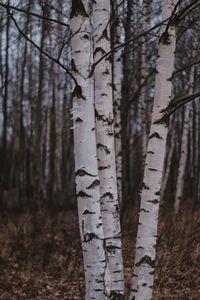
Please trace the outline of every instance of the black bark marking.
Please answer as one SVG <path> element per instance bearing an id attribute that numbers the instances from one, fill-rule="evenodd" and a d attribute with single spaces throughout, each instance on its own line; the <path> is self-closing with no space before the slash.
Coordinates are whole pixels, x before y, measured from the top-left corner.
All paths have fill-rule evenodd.
<path id="1" fill-rule="evenodd" d="M 150 168 L 148 168 L 149 171 L 153 171 L 154 172 L 158 171 L 158 169 Z"/>
<path id="2" fill-rule="evenodd" d="M 112 125 L 114 123 L 114 119 L 111 117 L 106 118 L 104 115 L 100 115 L 96 109 L 95 111 L 95 115 L 98 121 L 99 120 L 100 120 L 107 123 L 108 125 Z"/>
<path id="3" fill-rule="evenodd" d="M 80 15 L 84 17 L 89 17 L 81 0 L 72 0 L 72 5 L 70 17 L 71 18 L 75 17 L 73 16 L 78 16 Z"/>
<path id="4" fill-rule="evenodd" d="M 72 97 L 74 98 L 75 96 L 76 98 L 85 100 L 87 99 L 83 96 L 82 91 L 82 89 L 80 85 L 76 85 L 72 93 Z"/>
<path id="5" fill-rule="evenodd" d="M 150 190 L 150 187 L 148 186 L 143 182 L 142 188 L 146 190 Z"/>
<path id="6" fill-rule="evenodd" d="M 107 135 L 109 136 L 113 136 L 115 134 L 112 132 L 108 132 Z"/>
<path id="7" fill-rule="evenodd" d="M 154 275 L 155 274 L 155 270 L 152 271 L 148 273 L 151 275 Z"/>
<path id="8" fill-rule="evenodd" d="M 74 59 L 72 59 L 71 62 L 71 66 L 72 70 L 74 73 L 78 73 L 78 68 L 77 70 L 76 65 Z"/>
<path id="9" fill-rule="evenodd" d="M 147 154 L 155 154 L 155 152 L 153 151 L 148 151 Z"/>
<path id="10" fill-rule="evenodd" d="M 158 191 L 154 193 L 156 194 L 154 195 L 159 196 L 160 195 L 160 191 Z"/>
<path id="11" fill-rule="evenodd" d="M 110 73 L 108 69 L 106 69 L 103 73 L 103 75 L 109 75 Z"/>
<path id="12" fill-rule="evenodd" d="M 110 245 L 108 246 L 106 246 L 106 251 L 109 253 L 113 253 L 114 254 L 115 253 L 117 249 L 121 249 L 121 248 L 116 246 Z"/>
<path id="13" fill-rule="evenodd" d="M 102 149 L 107 153 L 105 154 L 110 154 L 111 152 L 107 146 L 99 143 L 98 145 L 97 143 L 97 149 L 101 149 L 102 151 Z"/>
<path id="14" fill-rule="evenodd" d="M 101 197 L 101 199 L 107 197 L 111 198 L 109 199 L 114 199 L 114 197 L 113 193 L 109 192 L 104 193 Z"/>
<path id="15" fill-rule="evenodd" d="M 151 135 L 150 135 L 149 139 L 155 138 L 160 139 L 164 139 L 158 134 L 160 133 L 155 132 Z"/>
<path id="16" fill-rule="evenodd" d="M 94 212 L 90 212 L 89 210 L 85 210 L 83 213 L 83 215 L 91 215 L 96 213 Z"/>
<path id="17" fill-rule="evenodd" d="M 109 38 L 108 31 L 107 27 L 106 27 L 103 32 L 101 38 L 104 38 L 108 40 L 109 42 Z"/>
<path id="18" fill-rule="evenodd" d="M 96 177 L 96 175 L 93 175 L 82 169 L 80 169 L 76 171 L 75 176 L 75 177 L 78 176 L 82 177 L 87 175 L 88 176 L 92 177 Z"/>
<path id="19" fill-rule="evenodd" d="M 102 223 L 98 223 L 97 226 L 97 228 L 101 227 L 103 224 Z"/>
<path id="20" fill-rule="evenodd" d="M 148 213 L 149 211 L 143 208 L 141 208 L 139 212 L 143 212 Z"/>
<path id="21" fill-rule="evenodd" d="M 109 169 L 112 167 L 109 165 L 105 166 L 102 166 L 98 167 L 98 170 L 102 170 Z"/>
<path id="22" fill-rule="evenodd" d="M 155 200 L 148 200 L 147 202 L 154 204 L 158 204 L 159 202 L 159 200 L 157 199 L 153 199 Z"/>
<path id="23" fill-rule="evenodd" d="M 106 53 L 104 49 L 100 47 L 97 47 L 94 52 L 94 55 L 98 54 L 96 53 L 101 53 L 103 55 L 107 54 Z"/>
<path id="24" fill-rule="evenodd" d="M 155 264 L 155 260 L 152 260 L 150 256 L 146 255 L 142 257 L 139 262 L 136 263 L 136 267 L 138 267 L 142 265 L 148 265 L 153 268 L 154 268 Z"/>
<path id="25" fill-rule="evenodd" d="M 114 300 L 124 300 L 125 299 L 123 294 L 122 294 L 119 292 L 115 291 L 111 291 L 111 293 L 109 299 Z"/>
<path id="26" fill-rule="evenodd" d="M 121 212 L 120 211 L 119 205 L 117 204 L 116 203 L 115 208 L 117 213 Z"/>
<path id="27" fill-rule="evenodd" d="M 86 198 L 92 198 L 92 196 L 88 194 L 83 191 L 79 191 L 79 194 L 78 192 L 77 197 Z"/>
<path id="28" fill-rule="evenodd" d="M 84 39 L 89 40 L 90 36 L 87 34 L 86 33 L 83 37 Z"/>
<path id="29" fill-rule="evenodd" d="M 74 121 L 77 123 L 82 123 L 84 121 L 80 118 L 78 118 Z"/>
<path id="30" fill-rule="evenodd" d="M 143 283 L 142 286 L 147 286 L 147 283 Z"/>
<path id="31" fill-rule="evenodd" d="M 166 31 L 161 35 L 160 42 L 161 43 L 165 45 L 169 45 L 171 43 L 170 38 L 170 33 L 169 35 L 168 31 Z"/>
<path id="32" fill-rule="evenodd" d="M 155 123 L 152 124 L 163 124 L 167 126 L 169 125 L 169 117 L 170 113 L 166 112 L 167 113 L 164 113 L 162 117 L 159 119 L 153 122 Z"/>
<path id="33" fill-rule="evenodd" d="M 82 220 L 82 232 L 84 232 L 84 220 Z"/>
<path id="34" fill-rule="evenodd" d="M 100 185 L 100 181 L 97 179 L 93 181 L 91 185 L 86 188 L 89 189 L 96 189 L 94 188 Z"/>
<path id="35" fill-rule="evenodd" d="M 88 242 L 94 239 L 98 239 L 98 236 L 94 233 L 88 233 L 84 235 L 84 241 L 87 242 Z"/>

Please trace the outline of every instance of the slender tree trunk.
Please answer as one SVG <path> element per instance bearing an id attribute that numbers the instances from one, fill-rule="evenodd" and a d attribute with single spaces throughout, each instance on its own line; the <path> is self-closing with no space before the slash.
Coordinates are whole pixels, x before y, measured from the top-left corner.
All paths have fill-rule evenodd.
<path id="1" fill-rule="evenodd" d="M 8 12 L 7 13 L 6 35 L 5 36 L 6 40 L 5 61 L 5 73 L 4 84 L 2 104 L 3 112 L 3 126 L 2 147 L 2 156 L 3 158 L 1 162 L 1 166 L 0 191 L 0 202 L 3 202 L 3 195 L 8 179 L 6 167 L 7 163 L 7 156 L 8 140 L 7 142 L 8 134 L 8 92 L 9 76 L 10 72 L 9 65 L 9 56 L 10 36 L 10 17 Z M 8 0 L 8 4 L 10 3 Z"/>
<path id="2" fill-rule="evenodd" d="M 44 91 L 45 69 L 45 59 L 42 53 L 40 53 L 39 68 L 39 79 L 38 94 L 35 102 L 34 113 L 34 171 L 35 203 L 36 207 L 40 209 L 42 201 L 44 198 L 44 190 L 43 165 L 43 137 L 44 133 L 43 128 L 43 112 L 44 96 L 45 92 Z M 49 27 L 49 23 L 44 19 L 42 22 L 42 29 L 40 43 L 40 48 L 43 49 L 46 45 L 46 39 Z M 49 7 L 46 5 L 43 9 L 43 16 L 48 18 L 49 14 Z"/>
<path id="3" fill-rule="evenodd" d="M 168 134 L 168 140 L 170 136 L 169 146 L 167 150 L 166 151 L 167 155 L 165 159 L 165 166 L 162 180 L 161 193 L 161 197 L 160 195 L 161 201 L 162 201 L 164 197 L 168 182 L 172 164 L 172 159 L 174 151 L 175 146 L 175 142 L 176 134 L 175 136 L 176 120 L 174 115 L 173 118 L 170 122 Z"/>
<path id="4" fill-rule="evenodd" d="M 121 207 L 122 203 L 122 135 L 121 112 L 122 90 L 123 68 L 123 47 L 117 51 L 113 53 L 113 82 L 112 80 L 113 88 L 113 97 L 114 119 L 115 145 L 116 153 L 115 152 L 116 158 L 117 181 L 118 191 L 118 197 L 120 205 Z M 114 21 L 112 29 L 112 47 L 113 49 L 121 44 L 121 38 L 123 31 L 123 6 L 121 0 L 112 0 L 112 4 L 113 18 Z"/>
<path id="5" fill-rule="evenodd" d="M 55 136 L 56 140 L 55 147 L 55 173 L 53 187 L 54 185 L 54 194 L 57 196 L 61 189 L 61 172 L 62 144 L 62 140 L 61 119 L 61 101 L 60 96 L 59 75 L 59 66 L 56 64 L 54 64 L 54 69 L 53 67 L 54 73 L 53 83 L 54 87 L 55 107 Z M 56 51 L 55 52 L 56 57 L 59 57 L 62 45 L 61 42 L 61 25 L 58 24 L 57 27 Z M 59 11 L 62 11 L 63 7 L 62 6 L 62 2 L 63 1 L 59 0 L 58 5 Z M 59 15 L 58 13 L 58 17 L 59 19 Z"/>
<path id="6" fill-rule="evenodd" d="M 43 169 L 44 177 L 44 199 L 48 199 L 48 204 L 47 206 L 52 209 L 52 196 L 50 191 L 49 190 L 49 185 L 52 185 L 53 184 L 50 179 L 50 165 L 51 149 L 52 145 L 50 145 L 50 139 L 51 133 L 50 135 L 51 129 L 51 120 L 52 122 L 51 113 L 51 107 L 50 101 L 48 101 L 47 106 L 45 110 L 45 114 L 44 121 L 45 119 L 44 138 L 44 150 L 45 148 L 43 167 L 44 165 L 44 171 Z M 49 94 L 49 99 L 53 98 L 52 97 L 52 93 Z"/>
<path id="7" fill-rule="evenodd" d="M 131 113 L 131 109 L 129 105 L 129 101 L 132 96 L 131 91 L 131 85 L 133 80 L 132 73 L 133 55 L 132 50 L 132 46 L 129 42 L 124 49 L 124 54 L 123 61 L 124 65 L 123 74 L 123 90 L 122 88 L 123 95 L 123 99 L 121 108 L 122 110 L 122 169 L 122 192 L 123 202 L 129 203 L 130 199 L 130 171 L 129 173 L 130 167 L 130 147 L 131 145 L 129 133 L 130 130 L 129 121 Z M 127 0 L 127 13 L 125 25 L 125 32 L 126 38 L 125 36 L 126 41 L 130 40 L 133 34 L 132 29 L 132 20 L 135 8 L 134 0 Z M 136 108 L 134 106 L 133 110 Z"/>
<path id="8" fill-rule="evenodd" d="M 181 148 L 179 165 L 177 182 L 176 187 L 177 185 L 175 197 L 174 210 L 176 214 L 179 213 L 181 201 L 183 196 L 183 191 L 184 187 L 186 167 L 187 163 L 188 155 L 189 133 L 190 125 L 191 107 L 191 103 L 188 103 L 185 107 L 183 125 L 183 129 L 181 141 Z M 194 78 L 193 67 L 191 70 L 189 85 L 190 83 L 189 93 L 193 93 L 193 88 Z"/>
<path id="9" fill-rule="evenodd" d="M 148 90 L 146 85 L 144 85 L 141 95 L 142 116 L 142 156 L 143 161 L 145 160 L 147 147 L 148 137 L 147 127 L 148 121 L 148 117 L 150 117 L 148 114 Z M 144 84 L 144 82 L 148 74 L 148 67 L 147 52 L 147 48 L 148 44 L 147 41 L 147 37 L 145 34 L 142 38 L 141 43 L 142 41 L 141 50 L 142 50 L 141 55 L 141 84 Z M 150 7 L 151 3 L 150 0 L 143 0 L 143 21 L 142 28 L 144 32 L 147 31 L 150 20 L 149 18 L 150 14 Z"/>
<path id="10" fill-rule="evenodd" d="M 157 71 L 155 87 L 155 94 L 152 119 L 151 128 L 148 144 L 147 152 L 143 185 L 141 197 L 141 204 L 139 214 L 138 230 L 136 244 L 135 263 L 133 273 L 133 281 L 130 299 L 135 299 L 139 300 L 143 299 L 148 300 L 152 299 L 153 286 L 154 282 L 155 260 L 156 251 L 157 233 L 160 196 L 163 169 L 168 128 L 165 123 L 159 121 L 163 116 L 162 110 L 166 108 L 170 100 L 172 85 L 170 78 L 171 78 L 174 66 L 174 56 L 176 39 L 175 28 L 171 23 L 166 33 L 166 25 L 162 25 L 162 34 L 160 40 L 157 64 Z M 171 15 L 176 1 L 163 0 L 162 17 L 163 20 L 169 18 Z"/>
<path id="11" fill-rule="evenodd" d="M 70 24 L 72 34 L 71 38 L 72 54 L 72 62 L 73 74 L 77 82 L 73 88 L 73 116 L 74 140 L 76 188 L 78 203 L 78 210 L 80 231 L 84 262 L 84 266 L 86 282 L 86 295 L 85 299 L 96 299 L 101 300 L 105 299 L 105 278 L 106 262 L 104 246 L 104 238 L 101 213 L 100 208 L 100 183 L 98 173 L 97 155 L 95 129 L 94 96 L 94 76 L 89 76 L 93 62 L 93 48 L 91 28 L 90 9 L 90 0 L 72 0 L 71 20 Z"/>
<path id="12" fill-rule="evenodd" d="M 100 181 L 101 203 L 101 209 L 105 241 L 106 252 L 108 260 L 108 266 L 111 283 L 111 297 L 123 297 L 124 292 L 123 271 L 121 241 L 121 234 L 119 210 L 117 187 L 115 156 L 114 124 L 113 111 L 112 84 L 112 68 L 110 60 L 105 60 L 102 64 L 98 64 L 95 69 L 95 98 L 96 120 L 97 149 Z M 93 7 L 94 44 L 95 62 L 105 53 L 111 50 L 110 28 L 109 24 L 110 16 L 110 0 L 95 1 Z"/>

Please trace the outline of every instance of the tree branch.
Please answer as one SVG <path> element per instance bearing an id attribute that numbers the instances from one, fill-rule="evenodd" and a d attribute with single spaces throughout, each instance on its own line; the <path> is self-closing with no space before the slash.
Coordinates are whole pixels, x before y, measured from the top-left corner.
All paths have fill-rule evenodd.
<path id="1" fill-rule="evenodd" d="M 23 32 L 17 23 L 13 15 L 9 10 L 9 8 L 6 8 L 12 20 L 20 34 L 30 43 L 37 49 L 45 56 L 54 62 L 58 64 L 61 68 L 65 70 L 68 75 L 72 78 L 76 86 L 78 86 L 78 84 L 75 78 L 71 72 L 61 63 L 59 59 L 56 59 L 54 58 L 41 48 L 32 40 Z"/>
<path id="2" fill-rule="evenodd" d="M 163 117 L 158 120 L 155 122 L 153 123 L 156 124 L 163 123 L 167 123 L 169 119 L 170 115 L 171 115 L 181 107 L 187 103 L 191 101 L 200 96 L 200 91 L 198 91 L 194 93 L 189 95 L 179 97 L 172 99 L 168 106 L 167 105 L 166 109 L 162 110 L 161 113 L 163 113 Z"/>
<path id="3" fill-rule="evenodd" d="M 69 28 L 69 25 L 61 21 L 51 18 L 45 17 L 33 12 L 30 12 L 24 9 L 20 8 L 0 2 L 0 6 L 1 6 L 7 10 L 8 10 L 12 9 L 17 11 L 20 12 L 36 17 L 42 19 L 52 22 L 59 24 L 68 28 Z"/>
<path id="4" fill-rule="evenodd" d="M 110 51 L 106 53 L 98 60 L 93 64 L 90 74 L 90 78 L 93 75 L 95 68 L 100 62 L 109 56 L 113 53 L 116 52 L 127 45 L 139 39 L 145 35 L 147 35 L 165 23 L 165 22 L 170 20 L 171 19 L 171 15 L 170 17 L 160 22 L 152 27 L 146 31 L 144 31 L 135 37 L 117 46 Z M 177 18 L 182 12 L 186 12 L 188 8 L 190 8 L 199 0 L 194 0 L 194 1 L 183 9 L 179 11 L 176 14 L 174 11 L 174 15 L 173 20 L 177 22 L 177 23 L 180 21 L 179 18 Z"/>

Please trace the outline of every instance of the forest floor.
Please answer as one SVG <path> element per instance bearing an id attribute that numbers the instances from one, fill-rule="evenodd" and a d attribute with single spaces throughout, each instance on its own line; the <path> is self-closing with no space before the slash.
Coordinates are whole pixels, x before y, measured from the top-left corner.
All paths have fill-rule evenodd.
<path id="1" fill-rule="evenodd" d="M 3 300 L 26 300 L 31 299 L 46 300 L 67 300 L 84 299 L 84 283 L 82 261 L 80 246 L 78 224 L 76 213 L 72 211 L 68 212 L 53 214 L 47 213 L 6 215 L 0 217 L 0 299 Z M 154 300 L 171 299 L 187 300 L 194 299 L 200 300 L 200 214 L 193 215 L 182 215 L 178 217 L 165 217 L 164 221 L 160 222 L 159 233 L 155 289 Z M 127 296 L 130 288 L 131 273 L 133 262 L 133 257 L 134 239 L 136 231 L 136 218 L 131 218 L 125 217 L 126 222 L 123 222 L 123 252 L 125 268 L 126 292 Z"/>

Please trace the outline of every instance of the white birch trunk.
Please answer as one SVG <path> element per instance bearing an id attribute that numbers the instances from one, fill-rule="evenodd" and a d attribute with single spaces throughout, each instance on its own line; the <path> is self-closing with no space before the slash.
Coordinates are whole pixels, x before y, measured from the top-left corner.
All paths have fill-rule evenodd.
<path id="1" fill-rule="evenodd" d="M 113 53 L 113 91 L 114 125 L 115 137 L 116 165 L 117 175 L 118 197 L 120 205 L 121 207 L 122 203 L 122 137 L 121 110 L 122 90 L 123 68 L 123 47 L 117 51 Z M 122 18 L 123 6 L 120 0 L 113 0 L 113 4 L 115 23 L 113 33 L 113 47 L 115 48 L 121 44 L 122 26 L 123 23 Z"/>
<path id="2" fill-rule="evenodd" d="M 123 298 L 124 290 L 123 271 L 121 242 L 121 234 L 119 210 L 116 174 L 115 152 L 113 108 L 112 87 L 112 69 L 110 60 L 107 59 L 95 67 L 95 98 L 96 120 L 97 150 L 100 182 L 101 204 L 101 209 L 105 241 L 106 252 L 108 263 L 108 267 L 111 284 L 111 290 L 110 299 L 119 299 Z M 94 56 L 96 61 L 105 53 L 110 51 L 111 47 L 109 22 L 110 18 L 110 0 L 105 0 L 101 1 L 95 1 L 93 5 L 94 46 Z"/>
<path id="3" fill-rule="evenodd" d="M 162 34 L 160 41 L 157 65 L 157 71 L 155 87 L 155 93 L 152 118 L 151 129 L 148 144 L 147 152 L 143 185 L 141 197 L 141 204 L 139 214 L 138 230 L 136 244 L 135 264 L 133 272 L 133 281 L 130 299 L 143 300 L 143 299 L 148 300 L 152 299 L 153 286 L 154 282 L 155 261 L 157 236 L 158 219 L 160 198 L 160 193 L 164 161 L 167 135 L 168 129 L 165 123 L 159 122 L 155 122 L 163 118 L 162 110 L 166 108 L 169 103 L 171 96 L 172 83 L 170 79 L 172 75 L 174 64 L 174 55 L 176 38 L 175 27 L 169 25 L 168 34 Z M 170 17 L 173 10 L 173 6 L 178 1 L 164 0 L 162 10 L 162 20 L 166 19 Z M 166 25 L 162 25 L 162 32 L 165 32 Z"/>
<path id="4" fill-rule="evenodd" d="M 93 50 L 90 19 L 90 0 L 84 0 L 80 1 L 74 0 L 72 2 L 71 22 L 70 22 L 72 34 L 71 40 L 72 52 L 72 63 L 73 73 L 78 85 L 73 86 L 73 115 L 74 137 L 76 188 L 77 191 L 79 222 L 84 262 L 84 266 L 86 282 L 86 294 L 85 299 L 96 299 L 101 300 L 105 299 L 105 286 L 104 281 L 106 265 L 104 246 L 104 239 L 102 221 L 100 209 L 100 195 L 96 146 L 95 127 L 94 100 L 94 82 L 93 77 L 89 77 L 90 70 L 93 62 Z"/>
<path id="5" fill-rule="evenodd" d="M 174 210 L 176 214 L 179 213 L 180 208 L 180 204 L 183 196 L 184 182 L 188 154 L 189 133 L 191 117 L 190 119 L 191 113 L 191 103 L 188 103 L 185 107 L 183 129 L 181 143 L 181 149 L 179 165 L 177 181 L 176 187 L 177 185 L 175 197 Z M 190 83 L 189 94 L 193 92 L 194 72 L 193 67 L 191 70 L 190 79 Z"/>

